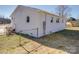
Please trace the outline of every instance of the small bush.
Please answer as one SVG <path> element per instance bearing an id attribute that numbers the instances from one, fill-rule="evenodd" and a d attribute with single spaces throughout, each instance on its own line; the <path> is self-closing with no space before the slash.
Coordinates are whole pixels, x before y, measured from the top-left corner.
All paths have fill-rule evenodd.
<path id="1" fill-rule="evenodd" d="M 12 27 L 6 27 L 6 35 L 11 35 L 12 33 Z"/>

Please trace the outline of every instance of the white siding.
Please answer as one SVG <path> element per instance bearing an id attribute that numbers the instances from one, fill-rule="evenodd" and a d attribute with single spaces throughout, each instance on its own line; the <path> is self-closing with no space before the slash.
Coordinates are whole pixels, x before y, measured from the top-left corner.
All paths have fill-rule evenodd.
<path id="1" fill-rule="evenodd" d="M 65 27 L 65 20 L 63 23 L 61 18 L 59 21 L 59 23 L 56 23 L 56 19 L 59 19 L 57 18 L 59 17 L 48 14 L 44 13 L 40 13 L 40 23 L 39 36 L 41 36 L 45 35 L 59 31 L 64 29 Z M 45 32 L 47 33 L 43 34 L 43 21 L 45 21 L 46 21 L 46 31 Z M 51 19 L 53 16 L 53 22 L 51 24 Z M 46 16 L 46 20 L 45 20 L 45 16 Z"/>
<path id="2" fill-rule="evenodd" d="M 37 37 L 37 29 L 39 26 L 38 27 L 39 23 L 39 16 L 37 12 L 28 8 L 26 9 L 25 9 L 21 7 L 17 9 L 18 11 L 13 15 L 13 19 L 15 23 L 15 28 L 16 32 L 21 32 L 22 33 L 31 35 Z M 25 17 L 29 16 L 30 18 L 30 22 L 28 23 L 26 22 L 27 18 Z"/>
<path id="3" fill-rule="evenodd" d="M 40 19 L 39 23 L 40 23 L 39 27 L 38 31 L 39 29 L 39 37 L 43 36 L 44 35 L 43 32 L 43 21 L 45 21 L 45 14 L 43 13 L 39 13 L 39 18 L 40 16 L 39 20 Z"/>
<path id="4" fill-rule="evenodd" d="M 40 37 L 47 34 L 50 34 L 51 31 L 51 33 L 59 31 L 64 29 L 65 25 L 65 20 L 63 24 L 62 22 L 62 20 L 61 18 L 59 23 L 56 23 L 56 20 L 58 17 L 54 15 L 48 14 L 44 12 L 37 11 L 31 8 L 25 7 L 27 8 L 22 7 L 18 7 L 16 11 L 15 11 L 11 17 L 13 17 L 13 21 L 11 22 L 14 24 L 13 27 L 15 24 L 15 28 L 16 32 L 20 32 L 26 34 L 36 37 L 37 37 L 37 27 L 38 29 L 38 37 Z M 46 32 L 44 35 L 43 30 L 43 21 L 46 21 Z M 26 17 L 29 16 L 30 17 L 30 21 L 28 24 L 26 21 Z M 53 17 L 53 21 L 51 24 L 50 20 L 51 22 L 51 17 Z"/>
<path id="5" fill-rule="evenodd" d="M 65 25 L 65 23 L 62 23 L 62 19 L 59 20 L 59 23 L 56 22 L 56 19 L 58 19 L 58 17 L 50 15 L 47 15 L 46 20 L 46 34 L 52 33 L 58 31 L 63 30 Z M 51 24 L 51 17 L 53 17 L 53 22 Z"/>

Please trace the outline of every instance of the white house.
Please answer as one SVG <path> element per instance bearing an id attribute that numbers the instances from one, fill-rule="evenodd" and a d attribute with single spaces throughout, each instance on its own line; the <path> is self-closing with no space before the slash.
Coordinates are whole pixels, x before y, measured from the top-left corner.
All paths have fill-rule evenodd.
<path id="1" fill-rule="evenodd" d="M 19 33 L 27 34 L 34 37 L 39 37 L 52 33 L 62 30 L 65 28 L 65 23 L 66 23 L 65 19 L 62 18 L 54 14 L 50 13 L 49 12 L 38 9 L 25 6 L 19 5 L 19 7 L 18 5 L 12 14 L 11 13 L 12 23 L 12 27 L 16 29 L 14 30 Z"/>

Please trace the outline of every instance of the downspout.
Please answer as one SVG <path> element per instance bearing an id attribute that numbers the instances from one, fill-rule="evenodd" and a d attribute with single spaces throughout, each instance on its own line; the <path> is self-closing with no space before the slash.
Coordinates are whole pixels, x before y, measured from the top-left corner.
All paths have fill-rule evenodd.
<path id="1" fill-rule="evenodd" d="M 45 33 L 43 34 L 46 34 L 46 12 L 45 15 Z"/>

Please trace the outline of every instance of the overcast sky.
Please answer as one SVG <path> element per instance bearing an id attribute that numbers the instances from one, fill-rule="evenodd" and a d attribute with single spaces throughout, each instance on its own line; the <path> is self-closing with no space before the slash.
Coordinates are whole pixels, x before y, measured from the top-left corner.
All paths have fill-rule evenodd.
<path id="1" fill-rule="evenodd" d="M 16 7 L 16 5 L 0 5 L 0 15 L 3 15 L 5 17 L 9 17 L 12 12 L 13 12 Z M 31 6 L 33 5 L 29 5 L 27 6 L 32 7 L 44 10 L 50 12 L 55 13 L 56 11 L 56 5 L 35 5 Z M 77 5 L 72 5 L 68 6 L 71 8 L 71 16 L 77 18 L 78 18 L 79 14 L 79 6 Z"/>

